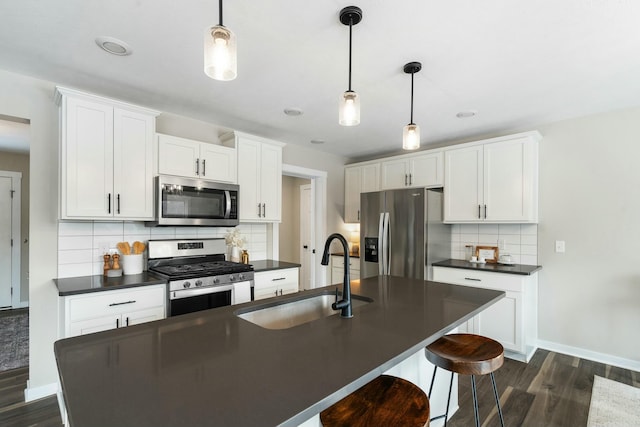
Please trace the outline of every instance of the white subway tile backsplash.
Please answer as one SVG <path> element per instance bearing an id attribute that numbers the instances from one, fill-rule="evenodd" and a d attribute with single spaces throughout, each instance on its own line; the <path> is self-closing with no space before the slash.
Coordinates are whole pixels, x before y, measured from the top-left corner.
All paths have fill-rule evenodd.
<path id="1" fill-rule="evenodd" d="M 537 225 L 532 224 L 460 224 L 457 226 L 452 227 L 451 246 L 451 257 L 455 259 L 465 259 L 465 245 L 500 246 L 498 242 L 504 240 L 504 248 L 499 250 L 500 254 L 511 254 L 515 263 L 533 265 L 537 265 Z"/>
<path id="2" fill-rule="evenodd" d="M 58 232 L 59 236 L 66 236 L 89 235 L 93 234 L 93 222 L 59 222 L 58 227 Z"/>
<path id="3" fill-rule="evenodd" d="M 122 236 L 124 227 L 122 221 L 118 222 L 94 222 L 93 235 L 108 236 Z"/>
<path id="4" fill-rule="evenodd" d="M 117 252 L 117 243 L 122 241 L 129 242 L 131 246 L 136 241 L 146 242 L 150 239 L 197 238 L 222 238 L 233 228 L 217 227 L 145 227 L 143 222 L 60 222 L 58 228 L 58 278 L 84 276 L 102 274 L 103 270 L 103 255 L 105 251 L 113 253 Z M 241 224 L 241 235 L 247 239 L 245 247 L 249 252 L 251 260 L 267 259 L 267 224 Z"/>
<path id="5" fill-rule="evenodd" d="M 86 236 L 59 236 L 58 241 L 58 250 L 90 249 L 94 246 L 92 244 L 93 238 L 90 234 Z"/>

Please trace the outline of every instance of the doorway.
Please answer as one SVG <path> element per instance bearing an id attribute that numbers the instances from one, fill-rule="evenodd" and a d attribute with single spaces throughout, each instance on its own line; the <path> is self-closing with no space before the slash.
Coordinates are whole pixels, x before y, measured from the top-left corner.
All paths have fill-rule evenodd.
<path id="1" fill-rule="evenodd" d="M 326 282 L 326 268 L 319 268 L 322 256 L 322 246 L 318 250 L 318 245 L 323 245 L 326 232 L 326 190 L 327 172 L 287 164 L 283 164 L 283 176 L 299 178 L 307 180 L 303 185 L 309 186 L 305 197 L 309 198 L 306 219 L 302 220 L 300 210 L 302 209 L 301 204 L 302 190 L 298 189 L 297 203 L 294 207 L 298 212 L 298 223 L 284 221 L 280 224 L 274 224 L 274 228 L 285 231 L 295 230 L 299 237 L 294 239 L 296 256 L 301 266 L 300 289 L 312 289 L 319 286 L 324 286 Z M 308 242 L 306 250 L 300 236 L 308 234 Z M 281 250 L 274 250 L 274 253 L 282 254 Z M 280 238 L 280 246 L 286 241 Z M 281 257 L 281 261 L 289 261 Z M 282 237 L 281 232 L 277 233 Z M 305 227 L 304 231 L 301 227 Z"/>

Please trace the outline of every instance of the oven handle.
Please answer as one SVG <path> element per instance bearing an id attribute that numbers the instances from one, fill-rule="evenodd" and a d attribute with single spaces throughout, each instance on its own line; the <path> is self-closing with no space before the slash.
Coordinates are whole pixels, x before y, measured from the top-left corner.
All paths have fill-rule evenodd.
<path id="1" fill-rule="evenodd" d="M 233 285 L 220 285 L 222 286 L 207 287 L 201 288 L 187 289 L 174 291 L 170 291 L 169 299 L 172 300 L 185 298 L 209 294 L 229 291 L 234 289 Z"/>

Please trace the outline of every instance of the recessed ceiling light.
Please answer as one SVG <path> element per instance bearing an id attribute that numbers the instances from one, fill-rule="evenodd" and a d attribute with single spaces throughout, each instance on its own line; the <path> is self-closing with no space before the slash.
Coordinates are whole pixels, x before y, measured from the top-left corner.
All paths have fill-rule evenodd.
<path id="1" fill-rule="evenodd" d="M 115 38 L 106 36 L 102 36 L 95 39 L 97 45 L 107 52 L 115 55 L 122 56 L 126 56 L 131 54 L 132 50 L 128 44 L 122 41 Z"/>
<path id="2" fill-rule="evenodd" d="M 477 111 L 473 110 L 470 110 L 466 111 L 462 111 L 457 113 L 456 116 L 458 118 L 467 118 L 475 116 L 477 113 Z"/>
<path id="3" fill-rule="evenodd" d="M 319 139 L 316 139 L 309 141 L 313 144 L 323 144 L 326 142 L 323 140 Z"/>
<path id="4" fill-rule="evenodd" d="M 303 112 L 301 109 L 297 108 L 285 108 L 284 111 L 285 114 L 289 116 L 299 116 L 303 114 Z"/>

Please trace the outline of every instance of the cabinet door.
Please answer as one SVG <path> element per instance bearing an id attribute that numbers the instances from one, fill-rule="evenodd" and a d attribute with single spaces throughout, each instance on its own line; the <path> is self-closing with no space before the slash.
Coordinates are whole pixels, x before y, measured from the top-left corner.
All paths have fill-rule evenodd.
<path id="1" fill-rule="evenodd" d="M 403 159 L 384 161 L 381 164 L 381 182 L 380 184 L 381 190 L 401 188 L 409 186 L 409 178 L 408 161 L 404 157 Z"/>
<path id="2" fill-rule="evenodd" d="M 522 340 L 523 339 L 522 324 L 523 313 L 522 312 L 522 297 L 521 293 L 511 292 L 507 291 L 505 297 L 480 313 L 475 318 L 477 333 L 484 336 L 491 338 L 501 343 L 505 349 L 521 353 L 525 353 Z"/>
<path id="3" fill-rule="evenodd" d="M 415 187 L 438 187 L 443 185 L 444 174 L 443 173 L 443 153 L 440 152 L 435 153 L 420 155 L 409 158 L 409 185 Z"/>
<path id="4" fill-rule="evenodd" d="M 282 148 L 266 144 L 262 144 L 261 150 L 260 179 L 260 188 L 261 200 L 263 205 L 262 212 L 262 220 L 266 220 L 272 222 L 279 222 L 281 218 L 282 164 Z"/>
<path id="5" fill-rule="evenodd" d="M 235 149 L 207 143 L 200 143 L 200 177 L 209 180 L 224 182 L 237 183 L 237 162 Z"/>
<path id="6" fill-rule="evenodd" d="M 361 182 L 362 167 L 347 167 L 345 170 L 345 222 L 350 223 L 360 222 L 360 204 Z"/>
<path id="7" fill-rule="evenodd" d="M 114 199 L 113 188 L 113 107 L 82 99 L 66 98 L 62 113 L 62 156 L 61 161 L 62 181 L 62 218 L 110 218 L 113 214 Z"/>
<path id="8" fill-rule="evenodd" d="M 514 140 L 484 145 L 484 204 L 487 208 L 485 217 L 486 221 L 505 222 L 537 222 L 537 154 L 536 143 L 526 138 L 521 138 Z"/>
<path id="9" fill-rule="evenodd" d="M 158 170 L 159 174 L 163 174 L 190 177 L 199 177 L 196 173 L 199 167 L 197 163 L 199 159 L 200 144 L 199 142 L 167 135 L 158 135 Z"/>
<path id="10" fill-rule="evenodd" d="M 260 143 L 243 138 L 238 138 L 237 146 L 238 164 L 238 183 L 240 187 L 239 196 L 239 215 L 240 221 L 256 221 L 261 220 L 262 211 L 259 205 L 261 203 L 259 191 L 260 187 L 260 172 L 258 168 L 260 163 Z"/>
<path id="11" fill-rule="evenodd" d="M 374 164 L 364 165 L 360 167 L 361 173 L 361 185 L 360 183 L 361 192 L 371 192 L 380 190 L 380 166 L 379 162 Z M 358 199 L 359 202 L 359 196 Z"/>
<path id="12" fill-rule="evenodd" d="M 114 217 L 122 219 L 153 219 L 154 214 L 153 173 L 153 155 L 154 117 L 140 113 L 118 109 L 114 109 L 114 174 L 113 178 L 115 199 L 114 206 Z"/>
<path id="13" fill-rule="evenodd" d="M 482 180 L 483 174 L 483 146 L 474 146 L 465 148 L 445 151 L 444 208 L 444 222 L 474 222 L 481 221 L 483 217 L 483 184 Z"/>
<path id="14" fill-rule="evenodd" d="M 165 311 L 164 307 L 154 307 L 154 308 L 139 310 L 123 314 L 122 317 L 122 322 L 124 324 L 119 326 L 130 326 L 147 322 L 164 319 L 165 317 Z"/>
<path id="15" fill-rule="evenodd" d="M 78 336 L 108 330 L 115 329 L 120 326 L 121 315 L 108 315 L 102 317 L 72 322 L 69 325 L 68 334 L 66 337 Z"/>

